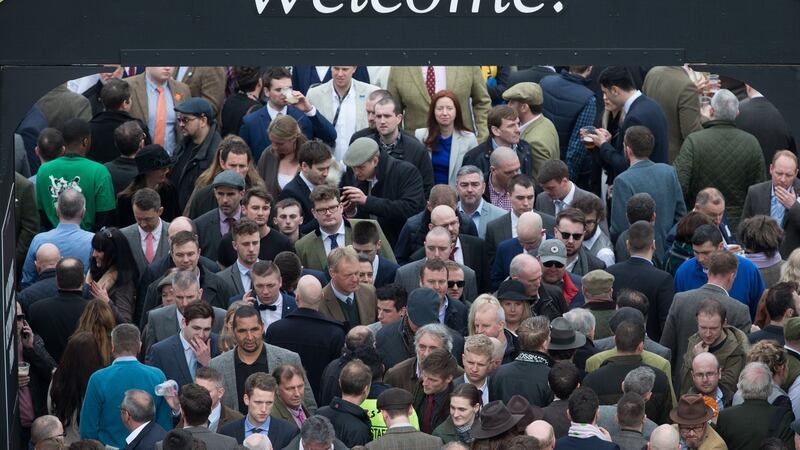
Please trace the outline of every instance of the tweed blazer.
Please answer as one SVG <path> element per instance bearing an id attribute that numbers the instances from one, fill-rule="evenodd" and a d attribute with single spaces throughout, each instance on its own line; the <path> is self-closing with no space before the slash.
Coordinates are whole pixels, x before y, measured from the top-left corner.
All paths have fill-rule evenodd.
<path id="1" fill-rule="evenodd" d="M 185 84 L 189 87 L 192 97 L 203 97 L 209 102 L 219 118 L 222 106 L 225 99 L 225 91 L 227 84 L 227 75 L 224 67 L 188 67 L 183 76 L 179 81 Z M 177 76 L 178 72 L 177 67 L 173 76 Z"/>
<path id="2" fill-rule="evenodd" d="M 354 294 L 361 322 L 360 325 L 368 325 L 377 321 L 377 300 L 374 287 L 366 284 L 360 284 Z M 339 304 L 341 302 L 335 296 L 330 283 L 322 290 L 322 301 L 319 308 L 319 313 L 327 317 L 340 322 L 346 322 L 346 319 Z M 358 325 L 352 323 L 350 327 Z"/>
<path id="3" fill-rule="evenodd" d="M 302 263 L 304 268 L 328 272 L 327 257 L 319 228 L 316 228 L 295 242 L 295 251 Z M 370 219 L 349 219 L 344 221 L 345 227 L 345 245 L 352 245 L 352 226 L 360 221 L 365 220 L 374 223 L 377 227 L 382 245 L 378 252 L 379 255 L 395 263 L 396 261 L 394 253 L 378 222 Z"/>
<path id="4" fill-rule="evenodd" d="M 148 98 L 146 88 L 145 73 L 124 79 L 130 87 L 131 99 L 131 108 L 129 112 L 131 116 L 140 120 L 143 124 L 148 124 L 149 111 Z M 177 105 L 188 99 L 192 96 L 190 88 L 185 84 L 171 78 L 167 80 L 169 90 L 172 95 L 173 104 Z M 178 130 L 178 125 L 176 120 L 175 128 L 176 150 L 179 145 L 182 138 L 181 134 Z"/>

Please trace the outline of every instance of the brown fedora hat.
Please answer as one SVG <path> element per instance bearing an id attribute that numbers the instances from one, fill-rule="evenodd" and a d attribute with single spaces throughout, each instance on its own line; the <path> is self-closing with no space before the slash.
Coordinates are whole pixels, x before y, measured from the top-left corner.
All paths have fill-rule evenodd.
<path id="1" fill-rule="evenodd" d="M 521 414 L 512 414 L 504 404 L 499 400 L 490 402 L 482 408 L 480 416 L 480 423 L 471 429 L 471 436 L 476 439 L 489 439 L 500 435 L 513 428 L 523 417 Z"/>
<path id="2" fill-rule="evenodd" d="M 670 411 L 670 417 L 673 422 L 680 425 L 693 425 L 707 422 L 713 415 L 713 411 L 704 403 L 703 395 L 697 394 L 686 394 L 681 397 L 676 408 Z"/>
<path id="3" fill-rule="evenodd" d="M 543 410 L 537 406 L 531 405 L 525 397 L 517 394 L 511 397 L 508 402 L 507 408 L 511 414 L 517 414 L 523 416 L 518 426 L 526 426 L 536 420 L 539 420 L 543 418 Z"/>

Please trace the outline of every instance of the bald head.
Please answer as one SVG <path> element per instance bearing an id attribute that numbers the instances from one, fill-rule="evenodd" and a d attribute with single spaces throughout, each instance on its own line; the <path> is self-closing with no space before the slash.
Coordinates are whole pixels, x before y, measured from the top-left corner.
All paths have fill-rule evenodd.
<path id="1" fill-rule="evenodd" d="M 716 357 L 712 353 L 706 352 L 702 352 L 694 357 L 692 361 L 692 370 L 699 370 L 695 367 L 706 366 L 712 367 L 715 369 L 719 369 L 719 363 Z"/>
<path id="2" fill-rule="evenodd" d="M 296 297 L 296 301 L 299 307 L 307 308 L 317 310 L 320 304 L 322 296 L 322 286 L 315 276 L 305 275 L 299 279 L 295 293 Z"/>
<path id="3" fill-rule="evenodd" d="M 58 247 L 50 243 L 45 243 L 40 246 L 36 252 L 35 258 L 36 256 L 35 265 L 38 273 L 51 269 L 54 269 L 61 257 Z"/>
<path id="4" fill-rule="evenodd" d="M 525 428 L 525 435 L 536 438 L 539 442 L 539 448 L 553 448 L 555 441 L 554 429 L 549 423 L 543 420 L 535 420 Z"/>
<path id="5" fill-rule="evenodd" d="M 537 212 L 529 211 L 520 215 L 517 225 L 517 236 L 521 244 L 529 243 L 533 244 L 533 241 L 536 241 L 536 247 L 540 243 L 542 234 L 542 218 Z"/>
<path id="6" fill-rule="evenodd" d="M 675 450 L 680 449 L 680 436 L 677 430 L 671 425 L 664 424 L 657 427 L 651 434 L 648 450 Z"/>
<path id="7" fill-rule="evenodd" d="M 360 346 L 366 346 L 375 347 L 375 334 L 366 326 L 362 325 L 358 325 L 349 330 L 346 336 L 345 345 L 348 350 L 354 350 Z"/>
<path id="8" fill-rule="evenodd" d="M 490 166 L 497 167 L 516 160 L 518 161 L 518 157 L 515 151 L 507 147 L 500 146 L 493 150 L 490 156 Z"/>
<path id="9" fill-rule="evenodd" d="M 502 342 L 498 339 L 494 337 L 489 337 L 492 343 L 493 348 L 492 361 L 492 365 L 495 369 L 501 365 L 505 352 L 506 344 Z"/>
<path id="10" fill-rule="evenodd" d="M 448 205 L 439 205 L 434 208 L 431 212 L 431 223 L 438 224 L 454 219 L 456 216 L 454 209 Z"/>
<path id="11" fill-rule="evenodd" d="M 192 220 L 187 217 L 183 216 L 179 216 L 172 221 L 168 229 L 168 235 L 170 239 L 179 232 L 183 231 L 196 232 Z"/>

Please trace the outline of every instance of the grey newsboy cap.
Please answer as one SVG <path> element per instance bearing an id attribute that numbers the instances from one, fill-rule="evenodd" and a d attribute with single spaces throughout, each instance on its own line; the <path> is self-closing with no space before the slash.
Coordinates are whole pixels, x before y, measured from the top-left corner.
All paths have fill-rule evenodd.
<path id="1" fill-rule="evenodd" d="M 347 166 L 352 167 L 358 166 L 363 164 L 372 158 L 376 154 L 380 151 L 377 142 L 369 138 L 363 137 L 357 139 L 352 143 L 349 146 L 344 156 L 343 161 Z"/>
<path id="2" fill-rule="evenodd" d="M 224 186 L 228 187 L 232 187 L 240 190 L 244 190 L 246 186 L 245 180 L 239 173 L 232 170 L 227 170 L 217 174 L 213 181 L 212 186 L 214 188 Z"/>

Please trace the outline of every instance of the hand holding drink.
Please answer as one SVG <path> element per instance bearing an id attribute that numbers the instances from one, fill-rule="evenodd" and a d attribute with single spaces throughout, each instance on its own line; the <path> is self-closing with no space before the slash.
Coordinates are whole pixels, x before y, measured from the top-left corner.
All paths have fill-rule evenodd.
<path id="1" fill-rule="evenodd" d="M 592 126 L 588 126 L 580 129 L 581 140 L 585 147 L 590 150 L 596 147 L 594 140 L 592 136 L 596 134 L 596 128 Z"/>

